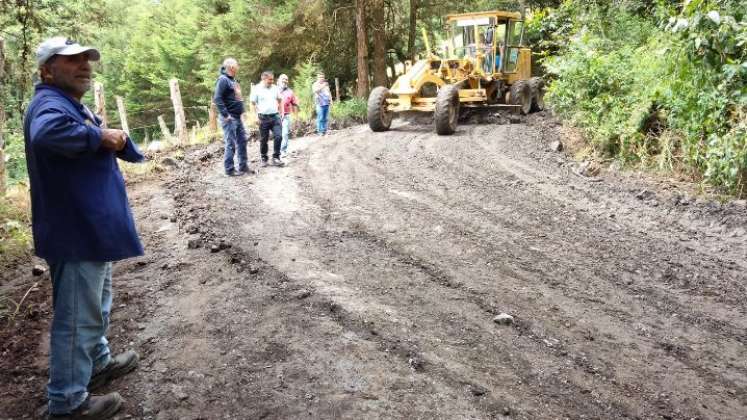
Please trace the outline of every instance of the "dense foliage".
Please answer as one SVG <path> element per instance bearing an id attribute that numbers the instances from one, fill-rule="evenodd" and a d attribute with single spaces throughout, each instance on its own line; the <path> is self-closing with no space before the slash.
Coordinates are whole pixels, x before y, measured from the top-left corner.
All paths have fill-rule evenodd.
<path id="1" fill-rule="evenodd" d="M 597 152 L 616 157 L 626 163 L 687 172 L 733 192 L 743 191 L 747 172 L 746 111 L 747 47 L 746 0 L 537 0 L 533 1 L 493 0 L 354 0 L 39 0 L 0 0 L 0 35 L 6 39 L 7 76 L 0 90 L 0 98 L 9 117 L 6 137 L 10 178 L 22 178 L 25 172 L 20 134 L 20 117 L 33 89 L 34 49 L 43 37 L 61 34 L 101 48 L 104 57 L 97 67 L 98 78 L 106 87 L 110 122 L 118 126 L 113 95 L 125 97 L 132 134 L 138 140 L 157 132 L 157 116 L 162 115 L 171 126 L 173 119 L 167 81 L 171 78 L 179 79 L 189 125 L 206 120 L 209 100 L 221 61 L 229 55 L 237 58 L 241 66 L 238 77 L 245 89 L 266 69 L 289 74 L 292 85 L 302 100 L 302 117 L 312 117 L 310 84 L 317 69 L 324 70 L 330 79 L 339 78 L 342 97 L 351 98 L 356 91 L 356 3 L 363 1 L 369 6 L 369 51 L 373 51 L 373 32 L 382 29 L 370 22 L 372 4 L 384 4 L 384 25 L 387 69 L 423 50 L 419 27 L 436 34 L 442 30 L 444 13 L 500 8 L 520 10 L 522 4 L 531 9 L 527 35 L 551 81 L 549 100 L 558 113 L 583 129 Z M 332 117 L 346 118 L 365 113 L 365 104 L 359 100 L 336 106 Z"/>
<path id="2" fill-rule="evenodd" d="M 663 170 L 683 169 L 703 177 L 711 184 L 738 193 L 744 193 L 747 180 L 747 19 L 747 2 L 740 0 L 669 2 L 584 2 L 569 0 L 556 10 L 544 11 L 533 25 L 547 50 L 552 52 L 544 63 L 554 79 L 549 98 L 556 111 L 584 129 L 592 143 L 599 152 L 618 157 L 625 162 L 656 166 Z"/>

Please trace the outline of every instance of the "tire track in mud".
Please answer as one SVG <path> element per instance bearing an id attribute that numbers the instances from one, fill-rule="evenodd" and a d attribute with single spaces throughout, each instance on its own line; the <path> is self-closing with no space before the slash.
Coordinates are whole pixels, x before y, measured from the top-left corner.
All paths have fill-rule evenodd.
<path id="1" fill-rule="evenodd" d="M 219 341 L 223 350 L 220 357 L 206 357 L 215 364 L 219 360 L 228 361 L 226 353 L 232 356 L 239 350 L 243 356 L 227 365 L 231 369 L 242 369 L 245 373 L 234 375 L 240 379 L 238 383 L 232 378 L 211 377 L 207 382 L 225 389 L 217 393 L 216 402 L 222 406 L 231 399 L 231 394 L 241 394 L 253 389 L 255 396 L 246 400 L 233 402 L 238 405 L 230 412 L 224 412 L 225 407 L 218 407 L 218 413 L 207 418 L 297 418 L 308 415 L 317 418 L 352 418 L 346 412 L 361 412 L 354 402 L 334 402 L 335 395 L 326 395 L 323 386 L 320 395 L 314 396 L 308 392 L 300 398 L 289 394 L 297 391 L 299 381 L 310 384 L 318 383 L 320 376 L 330 375 L 329 371 L 309 376 L 302 371 L 300 379 L 296 377 L 283 379 L 283 373 L 295 376 L 293 362 L 296 357 L 307 358 L 318 352 L 324 354 L 324 348 L 334 347 L 336 339 L 328 336 L 329 326 L 325 327 L 335 316 L 326 315 L 306 322 L 306 326 L 316 334 L 327 334 L 324 342 L 309 342 L 310 349 L 295 349 L 304 331 L 297 331 L 299 319 L 293 312 L 309 313 L 310 309 L 299 300 L 288 296 L 300 286 L 282 272 L 276 270 L 252 252 L 239 245 L 231 249 L 228 261 L 240 272 L 248 271 L 258 273 L 255 280 L 259 280 L 261 285 L 241 285 L 230 279 L 216 283 L 211 279 L 210 286 L 225 284 L 238 290 L 232 297 L 222 293 L 211 293 L 210 307 L 204 317 L 210 336 Z M 207 221 L 198 234 L 206 244 L 221 238 L 231 237 L 239 244 L 250 243 L 255 239 L 235 236 L 235 214 L 226 214 L 219 210 L 225 208 L 238 209 L 229 201 L 211 200 L 214 205 L 202 214 L 201 221 Z M 261 310 L 275 315 L 275 321 L 270 322 L 271 332 L 282 332 L 274 340 L 267 335 L 267 327 L 254 329 L 239 325 L 233 315 L 227 309 L 234 305 L 237 310 L 246 311 L 247 307 L 239 298 L 252 296 L 252 302 L 257 302 L 256 292 L 260 292 Z M 189 194 L 178 193 L 177 206 L 192 211 L 191 196 L 208 196 L 206 186 L 226 185 L 219 180 L 203 174 L 200 178 L 201 189 L 192 190 Z M 282 368 L 277 377 L 268 376 L 266 368 L 257 368 L 247 363 L 246 359 L 270 362 L 278 366 L 291 365 L 287 372 Z M 170 404 L 161 412 L 180 418 L 191 417 L 185 409 Z M 343 399 L 377 400 L 377 395 L 357 397 L 353 390 L 343 395 Z M 250 346 L 263 338 L 270 338 L 270 345 L 259 351 Z M 308 408 L 308 403 L 326 397 L 331 398 L 320 408 Z M 176 333 L 197 333 L 187 326 Z M 270 391 L 261 389 L 266 382 L 275 384 Z M 236 340 L 247 336 L 256 338 L 252 340 Z M 394 366 L 388 366 L 391 374 L 398 369 Z M 184 183 L 194 183 L 195 179 L 184 179 Z M 370 355 L 374 348 L 362 352 Z M 307 366 L 310 372 L 317 366 Z M 376 417 L 390 417 L 382 413 Z M 410 372 L 405 364 L 403 371 Z"/>
<path id="2" fill-rule="evenodd" d="M 522 226 L 516 223 L 512 223 L 496 217 L 493 213 L 468 201 L 459 200 L 458 205 L 459 208 L 466 208 L 468 214 L 476 214 L 484 217 L 484 221 L 495 225 L 499 225 L 503 228 L 508 228 L 519 231 Z M 540 261 L 548 259 L 546 255 L 539 250 L 525 243 L 524 248 L 528 249 L 528 253 L 532 254 L 533 259 Z M 478 223 L 471 223 L 471 220 L 461 217 L 460 224 L 472 225 L 471 236 L 481 240 Z M 589 243 L 584 248 L 578 247 L 573 251 L 586 258 L 595 256 L 594 254 L 588 251 L 591 247 Z M 430 192 L 421 191 L 417 191 L 418 195 L 425 197 L 433 201 L 438 202 L 438 196 Z M 547 238 L 547 234 L 540 234 L 538 238 L 544 241 L 555 238 Z M 443 212 L 448 211 L 448 205 L 444 204 L 441 210 Z M 363 162 L 362 165 L 370 167 L 373 171 L 378 169 Z M 602 250 L 605 253 L 611 253 L 612 247 Z M 522 239 L 521 235 L 514 235 L 513 240 Z M 574 241 L 578 242 L 586 238 L 574 238 Z M 568 230 L 564 230 L 561 234 L 566 235 L 570 233 Z M 594 274 L 607 274 L 607 278 L 611 273 L 597 273 Z M 565 274 L 561 272 L 549 274 Z M 583 259 L 576 262 L 583 263 Z M 510 257 L 517 258 L 516 254 Z M 590 224 L 595 221 L 591 220 Z M 744 302 L 740 302 L 743 306 Z M 552 270 L 552 267 L 547 268 Z M 663 295 L 657 296 L 662 297 Z"/>
<path id="3" fill-rule="evenodd" d="M 734 315 L 744 310 L 744 288 L 732 285 L 740 279 L 739 263 L 722 267 L 721 261 L 734 261 L 741 247 L 717 259 L 709 245 L 692 247 L 696 252 L 684 254 L 687 243 L 668 245 L 664 239 L 678 226 L 650 227 L 675 218 L 629 198 L 630 192 L 576 179 L 544 152 L 536 156 L 539 145 L 532 127 L 467 127 L 448 140 L 431 135 L 431 127 L 398 126 L 390 133 L 372 135 L 358 126 L 323 139 L 299 139 L 298 154 L 286 168 L 268 168 L 255 177 L 225 178 L 220 172 L 216 146 L 208 160 L 191 152 L 177 182 L 164 186 L 174 197 L 180 225 L 180 247 L 191 237 L 183 233 L 197 223 L 203 249 L 179 252 L 198 258 L 167 270 L 155 286 L 168 317 L 153 320 L 144 333 L 162 331 L 177 342 L 190 336 L 207 338 L 214 349 L 201 353 L 196 375 L 182 373 L 164 384 L 133 381 L 132 386 L 151 401 L 166 401 L 159 418 L 294 418 L 523 419 L 598 418 L 737 419 L 745 409 L 744 320 Z M 677 276 L 690 269 L 706 278 L 692 281 L 692 297 L 685 298 Z M 199 394 L 180 404 L 168 390 L 170 386 L 193 387 Z M 517 315 L 513 327 L 497 327 L 490 319 L 500 310 Z M 151 355 L 165 350 L 179 361 L 178 349 L 162 340 L 148 344 Z M 192 314 L 186 324 L 168 316 L 174 309 Z M 630 209 L 630 213 L 610 222 L 605 212 Z M 210 254 L 209 245 L 224 241 L 233 247 Z M 661 265 L 681 270 L 650 279 Z M 169 380 L 152 366 L 146 378 Z M 636 228 L 636 219 L 647 218 L 645 233 Z M 724 287 L 713 295 L 703 291 L 709 285 Z M 686 306 L 705 301 L 701 309 Z"/>
<path id="4" fill-rule="evenodd" d="M 321 315 L 333 319 L 344 327 L 361 334 L 366 333 L 366 326 L 351 312 L 345 311 L 339 308 L 339 303 L 334 300 L 326 299 L 321 301 L 323 307 L 338 308 L 331 311 L 332 315 L 323 311 Z M 379 346 L 383 352 L 396 351 L 403 360 L 408 363 L 412 363 L 413 359 L 418 360 L 417 350 L 404 348 L 400 343 L 407 340 L 397 336 L 391 339 L 382 334 L 376 334 L 377 339 L 375 341 Z M 451 384 L 455 383 L 471 385 L 467 378 L 463 378 L 449 374 L 435 376 L 441 377 L 445 384 Z M 496 412 L 504 412 L 507 405 L 503 400 L 496 400 L 492 397 L 484 397 L 493 400 L 486 405 L 494 408 L 491 409 Z M 290 283 L 293 283 L 292 279 L 282 272 L 270 266 L 264 269 L 275 273 L 275 277 L 280 278 Z M 532 418 L 522 416 L 519 412 L 513 410 L 515 418 Z M 223 229 L 227 229 L 232 221 L 226 218 L 226 225 L 222 226 Z M 212 220 L 221 220 L 221 215 L 213 215 Z M 301 286 L 297 282 L 295 286 Z M 411 418 L 415 417 L 405 416 Z M 452 418 L 448 416 L 446 418 Z"/>
<path id="5" fill-rule="evenodd" d="M 468 201 L 460 200 L 455 207 L 469 209 L 466 213 L 473 214 L 478 214 L 485 217 L 485 221 L 505 228 L 507 227 L 516 230 L 520 230 L 522 226 L 516 223 L 511 223 L 496 217 L 493 213 Z M 745 291 L 744 287 L 740 286 L 733 277 L 732 283 L 737 286 L 736 295 L 737 297 L 733 299 L 737 305 L 740 312 L 744 314 L 745 306 L 745 301 L 738 299 L 739 294 Z M 585 258 L 594 257 L 594 253 L 587 251 L 592 249 L 592 243 L 587 243 L 585 247 L 576 247 L 573 252 Z M 534 260 L 539 261 L 548 260 L 547 255 L 544 255 L 540 250 L 534 249 L 528 244 L 525 244 L 525 248 L 528 248 Z M 438 202 L 438 196 L 432 192 L 424 191 L 419 191 L 416 193 L 429 199 L 443 205 L 442 211 L 448 210 L 448 205 Z M 477 224 L 472 223 L 473 227 L 472 235 L 480 240 Z M 662 293 L 668 290 L 664 290 L 656 296 L 656 301 L 664 298 L 668 299 L 670 298 Z M 717 320 L 708 325 L 712 327 L 719 327 L 725 324 Z M 540 234 L 539 236 L 545 243 L 549 239 L 556 239 L 554 238 L 547 238 L 547 234 Z M 654 253 L 667 254 L 666 248 L 656 249 Z M 580 243 L 587 238 L 579 237 L 575 237 L 573 242 Z M 612 253 L 613 247 L 600 250 L 604 253 Z M 582 222 L 592 225 L 597 220 L 582 220 Z M 632 247 L 641 248 L 643 241 L 637 243 L 628 247 Z M 463 218 L 459 221 L 463 224 L 470 224 L 470 220 Z M 362 163 L 375 171 L 381 169 L 368 164 Z M 567 235 L 573 232 L 568 230 L 563 230 L 561 235 Z M 547 232 L 553 233 L 553 226 L 548 226 Z M 711 267 L 716 268 L 718 261 L 712 261 L 713 263 Z M 608 273 L 597 273 L 594 274 L 606 274 L 606 277 L 615 277 Z M 677 306 L 674 301 L 670 301 L 668 306 Z M 733 333 L 745 325 L 741 325 L 734 330 L 728 332 Z M 545 211 L 538 206 L 534 206 L 534 209 L 538 209 L 543 212 Z M 707 322 L 712 322 L 705 317 L 701 316 L 700 319 L 704 319 Z M 637 255 L 636 258 L 643 259 L 644 255 Z M 576 263 L 583 263 L 585 260 L 579 259 Z M 521 236 L 515 236 L 514 238 L 522 239 Z M 554 267 L 548 267 L 547 270 L 552 270 Z M 702 255 L 702 257 L 710 257 L 710 255 Z M 735 318 L 736 313 L 732 313 L 732 317 Z M 683 253 L 686 250 L 680 249 L 679 251 Z M 650 288 L 647 292 L 654 292 Z M 696 317 L 703 314 L 696 313 Z M 552 273 L 550 274 L 565 274 L 564 273 Z M 732 334 L 738 337 L 740 334 Z M 680 308 L 685 305 L 679 304 Z M 618 244 L 613 244 L 613 246 L 618 246 Z M 633 268 L 629 269 L 632 273 Z M 724 303 L 723 301 L 717 303 Z"/>
<path id="6" fill-rule="evenodd" d="M 338 154 L 338 156 L 334 156 L 330 159 L 336 161 L 341 161 L 341 158 Z M 384 177 L 385 178 L 390 182 L 392 177 L 386 177 L 391 174 L 385 174 Z M 349 153 L 354 151 L 349 147 L 344 151 Z M 726 382 L 725 386 L 732 386 L 733 384 L 729 382 Z M 411 150 L 413 146 L 410 145 L 414 142 L 410 142 L 408 148 L 409 147 Z M 355 162 L 356 165 L 360 165 L 362 163 L 360 162 Z M 365 161 L 362 166 L 366 166 Z M 712 378 L 713 380 L 713 374 L 708 376 L 712 376 L 711 380 Z M 343 172 L 347 172 L 345 171 L 340 171 Z M 686 360 L 682 360 L 685 361 L 686 363 Z M 419 207 L 418 210 L 420 210 Z M 412 139 L 407 139 L 410 140 Z M 355 156 L 358 157 L 360 156 Z M 705 373 L 707 372 L 702 372 Z"/>
<path id="7" fill-rule="evenodd" d="M 445 383 L 456 384 L 461 384 L 470 383 L 468 377 L 462 377 L 453 370 L 445 370 L 446 373 L 439 375 L 445 379 Z M 544 387 L 536 380 L 530 380 L 532 376 L 523 376 L 523 379 L 519 381 L 519 383 L 524 382 L 535 383 L 535 389 L 541 389 Z M 565 405 L 568 407 L 557 407 L 559 408 L 551 411 L 555 412 L 573 411 L 573 406 L 566 404 L 561 404 L 561 406 Z M 592 404 L 582 411 L 589 412 L 599 411 L 600 409 Z M 515 371 L 522 372 L 527 369 L 529 365 L 527 362 L 523 362 L 523 366 L 519 366 Z M 407 338 L 396 336 L 397 338 L 392 341 L 396 342 L 405 341 Z M 521 394 L 532 394 L 532 388 L 528 388 Z M 494 352 L 498 354 L 504 354 L 505 349 L 501 349 Z M 547 392 L 552 393 L 553 386 L 547 387 Z M 342 319 L 344 325 L 350 325 L 350 322 Z M 480 377 L 481 375 L 473 372 L 473 377 Z M 608 410 L 602 410 L 599 414 L 607 413 L 609 414 Z M 429 332 L 431 332 L 439 327 L 430 328 Z M 342 251 L 349 252 L 350 248 L 346 248 Z M 472 357 L 476 360 L 479 360 L 479 357 Z M 549 403 L 545 402 L 541 404 L 546 405 Z M 443 301 L 448 300 L 444 296 Z M 574 405 L 579 406 L 578 401 Z M 392 340 L 386 340 L 391 343 Z M 537 417 L 528 417 L 532 419 Z M 454 363 L 453 359 L 450 363 Z M 411 351 L 407 354 L 413 353 Z M 428 302 L 432 304 L 434 302 Z M 433 365 L 438 365 L 437 363 Z"/>

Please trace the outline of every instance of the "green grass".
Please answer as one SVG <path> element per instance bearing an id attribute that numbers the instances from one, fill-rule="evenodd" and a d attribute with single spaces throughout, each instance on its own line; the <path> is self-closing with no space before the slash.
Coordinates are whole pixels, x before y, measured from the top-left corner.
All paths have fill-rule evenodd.
<path id="1" fill-rule="evenodd" d="M 5 197 L 0 197 L 0 266 L 4 266 L 8 262 L 21 256 L 28 255 L 31 249 L 32 237 L 30 226 L 30 199 L 25 187 L 20 185 L 15 187 L 11 187 Z"/>

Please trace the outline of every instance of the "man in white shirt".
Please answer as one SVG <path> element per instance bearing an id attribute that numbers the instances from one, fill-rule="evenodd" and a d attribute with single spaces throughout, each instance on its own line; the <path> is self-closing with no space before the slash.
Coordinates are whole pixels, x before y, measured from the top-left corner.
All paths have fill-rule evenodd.
<path id="1" fill-rule="evenodd" d="M 251 108 L 258 116 L 260 136 L 260 144 L 261 166 L 268 166 L 268 143 L 270 130 L 273 135 L 273 153 L 272 164 L 275 166 L 283 166 L 284 162 L 280 159 L 282 136 L 282 128 L 280 116 L 280 109 L 282 97 L 277 86 L 273 84 L 274 80 L 274 74 L 270 71 L 264 71 L 261 76 L 261 82 L 255 86 L 250 96 Z"/>

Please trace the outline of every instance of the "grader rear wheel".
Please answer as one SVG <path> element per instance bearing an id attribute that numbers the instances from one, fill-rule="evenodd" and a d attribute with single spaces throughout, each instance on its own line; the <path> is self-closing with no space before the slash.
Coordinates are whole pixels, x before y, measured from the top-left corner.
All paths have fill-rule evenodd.
<path id="1" fill-rule="evenodd" d="M 527 81 L 519 80 L 514 83 L 510 88 L 510 103 L 513 105 L 520 105 L 520 111 L 524 116 L 530 112 L 532 104 L 532 94 L 531 89 Z"/>
<path id="2" fill-rule="evenodd" d="M 531 90 L 532 98 L 531 112 L 536 112 L 541 111 L 545 109 L 545 105 L 544 98 L 545 92 L 544 81 L 538 77 L 534 77 L 529 80 L 528 84 Z"/>
<path id="3" fill-rule="evenodd" d="M 386 100 L 389 96 L 389 90 L 385 87 L 379 86 L 374 89 L 369 96 L 367 107 L 368 107 L 367 116 L 369 126 L 373 132 L 381 132 L 389 130 L 394 114 L 393 112 L 388 110 L 388 104 Z"/>
<path id="4" fill-rule="evenodd" d="M 460 103 L 459 100 L 459 90 L 457 86 L 453 85 L 445 85 L 440 88 L 438 93 L 435 105 L 434 120 L 437 134 L 442 135 L 448 135 L 453 134 L 456 130 L 459 114 Z"/>

